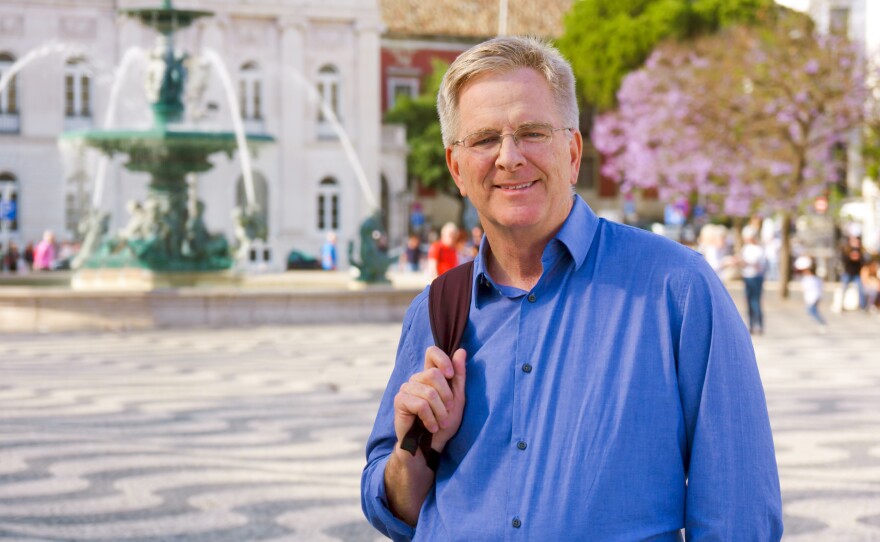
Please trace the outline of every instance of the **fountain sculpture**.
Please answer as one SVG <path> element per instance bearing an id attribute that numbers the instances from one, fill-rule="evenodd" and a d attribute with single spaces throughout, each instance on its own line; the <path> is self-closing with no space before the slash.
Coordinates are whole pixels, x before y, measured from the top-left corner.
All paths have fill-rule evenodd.
<path id="1" fill-rule="evenodd" d="M 187 175 L 207 171 L 213 168 L 207 157 L 219 151 L 231 156 L 239 145 L 234 132 L 206 131 L 180 125 L 184 115 L 183 96 L 187 77 L 186 54 L 175 51 L 173 38 L 176 31 L 187 27 L 199 18 L 209 16 L 211 12 L 175 9 L 169 0 L 164 0 L 161 8 L 121 9 L 121 14 L 138 19 L 141 23 L 158 31 L 156 47 L 150 52 L 146 87 L 153 114 L 153 126 L 145 130 L 99 129 L 68 132 L 62 135 L 62 140 L 83 143 L 110 156 L 119 153 L 129 156 L 125 166 L 129 171 L 149 173 L 151 177 L 144 202 L 129 202 L 129 223 L 115 235 L 107 232 L 107 217 L 95 210 L 86 222 L 84 252 L 77 261 L 81 273 L 96 269 L 118 269 L 133 268 L 166 275 L 219 271 L 230 268 L 233 262 L 225 236 L 208 232 L 202 219 L 204 203 L 189 193 Z M 274 141 L 270 135 L 247 134 L 247 144 L 253 146 Z M 257 208 L 249 207 L 239 212 L 242 221 L 251 223 L 257 215 Z M 250 228 L 264 232 L 266 228 Z"/>

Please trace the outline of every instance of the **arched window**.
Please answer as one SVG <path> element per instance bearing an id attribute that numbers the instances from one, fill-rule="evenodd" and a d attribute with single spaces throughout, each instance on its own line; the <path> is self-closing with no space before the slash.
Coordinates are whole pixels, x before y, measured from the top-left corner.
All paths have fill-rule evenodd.
<path id="1" fill-rule="evenodd" d="M 68 60 L 65 66 L 64 78 L 65 92 L 65 117 L 72 118 L 91 117 L 92 113 L 91 101 L 92 97 L 92 84 L 91 70 L 83 57 L 76 57 Z"/>
<path id="2" fill-rule="evenodd" d="M 239 92 L 240 108 L 243 119 L 259 121 L 263 119 L 263 103 L 261 75 L 257 62 L 247 62 L 240 67 Z"/>
<path id="3" fill-rule="evenodd" d="M 322 104 L 332 111 L 341 124 L 342 120 L 341 103 L 341 77 L 338 70 L 335 66 L 327 64 L 321 67 L 319 71 L 317 87 L 321 96 Z M 320 107 L 318 112 L 319 132 L 319 137 L 334 137 L 335 133 L 329 120 L 324 113 L 324 108 Z"/>
<path id="4" fill-rule="evenodd" d="M 319 231 L 335 231 L 339 230 L 340 203 L 340 197 L 338 184 L 336 180 L 330 176 L 321 180 L 318 192 L 317 209 L 317 227 Z"/>
<path id="5" fill-rule="evenodd" d="M 13 77 L 4 91 L 0 93 L 0 132 L 11 133 L 17 133 L 20 128 L 18 94 L 17 77 Z M 16 59 L 10 53 L 0 52 L 0 77 L 9 70 L 10 70 Z"/>
<path id="6" fill-rule="evenodd" d="M 0 172 L 0 231 L 12 233 L 17 233 L 19 226 L 18 216 L 19 218 L 18 180 L 14 174 L 7 172 Z"/>
<path id="7" fill-rule="evenodd" d="M 256 203 L 260 209 L 259 214 L 267 228 L 269 227 L 268 217 L 269 187 L 266 179 L 260 172 L 253 172 L 254 194 Z M 243 209 L 247 207 L 248 201 L 244 177 L 240 176 L 236 184 L 236 205 Z"/>

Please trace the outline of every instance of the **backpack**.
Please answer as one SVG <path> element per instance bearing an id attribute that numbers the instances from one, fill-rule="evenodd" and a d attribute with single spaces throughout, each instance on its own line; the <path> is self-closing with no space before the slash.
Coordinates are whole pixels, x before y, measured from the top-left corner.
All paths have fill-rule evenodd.
<path id="1" fill-rule="evenodd" d="M 474 261 L 470 261 L 446 272 L 434 279 L 429 290 L 429 320 L 435 344 L 450 357 L 459 348 L 468 320 L 472 289 Z M 435 473 L 439 464 L 440 454 L 431 448 L 432 433 L 427 430 L 421 420 L 417 417 L 401 443 L 401 448 L 415 456 L 417 449 L 421 449 L 428 465 Z"/>

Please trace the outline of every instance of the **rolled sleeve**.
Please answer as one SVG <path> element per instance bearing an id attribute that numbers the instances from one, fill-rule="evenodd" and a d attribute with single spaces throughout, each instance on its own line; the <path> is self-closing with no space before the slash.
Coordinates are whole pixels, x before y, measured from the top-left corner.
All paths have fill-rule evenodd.
<path id="1" fill-rule="evenodd" d="M 680 304 L 681 316 L 678 363 L 679 385 L 685 422 L 688 447 L 684 460 L 688 475 L 685 526 L 686 541 L 728 540 L 768 542 L 780 540 L 782 535 L 781 502 L 778 474 L 772 437 L 763 389 L 750 337 L 740 316 L 727 291 L 708 266 L 695 260 L 684 278 L 684 286 Z"/>
<path id="2" fill-rule="evenodd" d="M 364 470 L 361 482 L 362 508 L 370 523 L 378 530 L 396 542 L 401 541 L 409 541 L 414 537 L 415 529 L 396 517 L 389 508 L 385 491 L 384 474 L 389 455 L 387 454 L 369 463 Z"/>
<path id="3" fill-rule="evenodd" d="M 396 443 L 396 435 L 394 431 L 394 398 L 399 388 L 414 373 L 418 371 L 421 357 L 416 355 L 412 343 L 413 335 L 412 330 L 414 321 L 419 330 L 422 326 L 421 319 L 427 319 L 427 310 L 424 304 L 427 298 L 427 288 L 412 303 L 404 319 L 402 332 L 396 357 L 395 365 L 381 401 L 372 432 L 367 442 L 366 451 L 367 463 L 363 471 L 361 481 L 361 499 L 362 509 L 369 522 L 379 531 L 395 541 L 408 541 L 414 537 L 415 529 L 396 517 L 389 509 L 384 479 L 385 468 Z"/>

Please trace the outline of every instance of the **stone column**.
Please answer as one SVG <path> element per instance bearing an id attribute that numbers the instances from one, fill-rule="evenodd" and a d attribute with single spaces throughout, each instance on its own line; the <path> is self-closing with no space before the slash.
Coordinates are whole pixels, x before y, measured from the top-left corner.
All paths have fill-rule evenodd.
<path id="1" fill-rule="evenodd" d="M 379 203 L 380 191 L 381 113 L 380 90 L 380 36 L 381 26 L 378 20 L 361 20 L 355 26 L 357 44 L 356 71 L 355 87 L 357 91 L 356 97 L 357 121 L 357 153 L 361 161 L 374 198 Z M 366 216 L 372 211 L 368 197 L 362 194 L 362 217 Z"/>
<path id="2" fill-rule="evenodd" d="M 280 46 L 280 92 L 277 110 L 282 116 L 277 138 L 279 165 L 278 193 L 272 197 L 274 207 L 271 214 L 280 217 L 276 225 L 282 237 L 301 235 L 309 229 L 304 217 L 308 216 L 307 206 L 310 202 L 302 195 L 310 193 L 304 184 L 317 181 L 307 178 L 306 155 L 305 149 L 306 133 L 307 95 L 300 78 L 305 78 L 305 34 L 308 22 L 303 18 L 295 16 L 284 16 L 277 21 L 281 33 Z"/>

